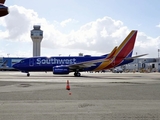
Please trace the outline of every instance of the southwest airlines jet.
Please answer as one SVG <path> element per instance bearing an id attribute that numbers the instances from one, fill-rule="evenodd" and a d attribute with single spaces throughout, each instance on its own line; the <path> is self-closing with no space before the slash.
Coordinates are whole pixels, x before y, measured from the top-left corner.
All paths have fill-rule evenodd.
<path id="1" fill-rule="evenodd" d="M 69 74 L 70 72 L 74 72 L 74 76 L 78 76 L 77 77 L 81 76 L 80 72 L 87 71 L 98 71 L 108 69 L 126 64 L 133 62 L 134 58 L 139 57 L 146 55 L 146 54 L 141 55 L 133 57 L 132 58 L 132 54 L 136 38 L 137 32 L 136 30 L 132 30 L 130 33 L 120 45 L 119 47 L 115 47 L 110 54 L 108 54 L 100 56 L 75 56 L 71 57 L 71 56 L 64 57 L 58 56 L 60 57 L 33 57 L 24 59 L 20 61 L 20 62 L 13 65 L 14 68 L 19 70 L 22 72 L 27 73 L 27 76 L 30 76 L 29 72 L 40 71 L 45 71 L 43 72 L 52 71 L 53 73 L 54 74 Z"/>

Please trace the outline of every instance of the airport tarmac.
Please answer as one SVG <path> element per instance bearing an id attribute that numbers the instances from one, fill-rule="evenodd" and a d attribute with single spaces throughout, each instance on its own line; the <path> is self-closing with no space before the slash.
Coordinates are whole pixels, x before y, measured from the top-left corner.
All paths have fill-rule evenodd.
<path id="1" fill-rule="evenodd" d="M 82 77 L 74 77 L 72 73 L 68 75 L 53 75 L 51 72 L 47 73 L 31 73 L 31 77 L 27 77 L 26 74 L 19 72 L 5 72 L 1 71 L 0 74 L 0 120 L 62 120 L 160 120 L 160 73 L 109 73 L 111 72 L 103 73 L 82 73 Z M 69 81 L 71 90 L 66 90 L 66 83 L 68 79 Z"/>

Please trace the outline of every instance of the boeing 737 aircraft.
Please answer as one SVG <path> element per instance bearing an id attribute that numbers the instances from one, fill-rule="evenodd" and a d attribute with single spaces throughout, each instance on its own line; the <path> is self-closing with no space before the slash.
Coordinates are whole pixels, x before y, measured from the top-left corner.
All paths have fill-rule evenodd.
<path id="1" fill-rule="evenodd" d="M 9 13 L 8 11 L 8 7 L 4 5 L 5 1 L 6 0 L 0 0 L 0 17 L 5 16 Z"/>
<path id="2" fill-rule="evenodd" d="M 141 55 L 133 57 L 132 58 L 132 54 L 136 38 L 137 32 L 136 30 L 132 30 L 130 33 L 120 45 L 119 47 L 115 47 L 110 54 L 108 54 L 100 56 L 76 56 L 70 57 L 72 56 L 64 57 L 60 57 L 62 56 L 56 57 L 33 57 L 24 59 L 20 61 L 20 62 L 13 65 L 14 68 L 26 73 L 27 73 L 27 76 L 30 76 L 29 72 L 38 71 L 44 71 L 44 72 L 48 71 L 52 71 L 54 75 L 55 74 L 69 74 L 70 72 L 74 72 L 74 76 L 81 76 L 80 72 L 87 71 L 98 71 L 108 69 L 126 64 L 127 64 L 133 61 L 135 59 L 133 58 L 140 57 L 146 55 L 146 54 Z"/>

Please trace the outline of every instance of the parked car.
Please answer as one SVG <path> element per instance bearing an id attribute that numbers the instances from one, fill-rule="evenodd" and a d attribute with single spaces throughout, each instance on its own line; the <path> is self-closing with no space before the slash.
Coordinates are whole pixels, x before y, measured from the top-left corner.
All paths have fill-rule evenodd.
<path id="1" fill-rule="evenodd" d="M 116 73 L 122 73 L 123 72 L 122 68 L 118 68 L 120 67 L 113 69 L 113 71 L 111 72 Z"/>

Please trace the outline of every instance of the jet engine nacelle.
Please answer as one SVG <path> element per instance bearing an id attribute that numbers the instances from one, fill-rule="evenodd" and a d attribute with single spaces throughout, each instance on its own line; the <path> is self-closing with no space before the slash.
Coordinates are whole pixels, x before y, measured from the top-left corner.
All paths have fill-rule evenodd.
<path id="1" fill-rule="evenodd" d="M 69 68 L 64 66 L 57 66 L 53 67 L 53 74 L 69 74 Z"/>

